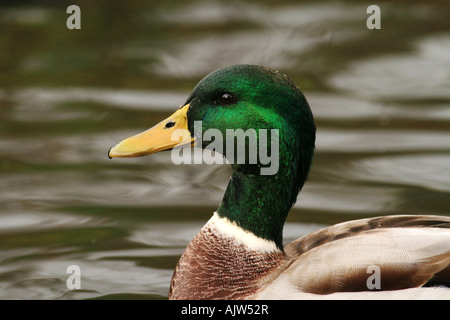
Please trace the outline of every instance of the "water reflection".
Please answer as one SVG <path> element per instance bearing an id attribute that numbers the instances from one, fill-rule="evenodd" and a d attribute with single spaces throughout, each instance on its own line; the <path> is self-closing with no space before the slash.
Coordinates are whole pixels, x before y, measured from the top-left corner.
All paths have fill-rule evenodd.
<path id="1" fill-rule="evenodd" d="M 190 28 L 197 27 L 210 27 L 218 26 L 219 33 L 203 33 L 197 34 L 193 37 L 189 36 L 178 43 L 169 51 L 164 51 L 157 55 L 156 62 L 151 65 L 152 71 L 162 76 L 183 77 L 201 76 L 208 73 L 213 69 L 219 68 L 232 64 L 244 63 L 270 65 L 276 68 L 286 69 L 298 67 L 298 54 L 312 50 L 320 44 L 326 44 L 331 41 L 338 43 L 359 36 L 355 30 L 343 28 L 338 30 L 330 28 L 330 24 L 335 25 L 345 21 L 362 21 L 360 13 L 364 11 L 363 6 L 349 5 L 345 7 L 333 4 L 305 5 L 301 6 L 295 5 L 266 8 L 257 5 L 234 3 L 235 7 L 223 4 L 197 3 L 181 10 L 161 11 L 154 18 L 161 19 Z M 230 31 L 230 27 L 236 24 L 240 26 L 239 30 Z"/>
<path id="2" fill-rule="evenodd" d="M 422 155 L 395 156 L 364 159 L 355 164 L 356 169 L 353 174 L 354 180 L 362 180 L 368 182 L 383 182 L 388 181 L 392 184 L 412 186 L 432 190 L 448 193 L 450 190 L 449 168 L 450 158 L 449 152 L 444 154 Z"/>
<path id="3" fill-rule="evenodd" d="M 448 54 L 450 50 L 450 35 L 446 33 L 424 38 L 417 41 L 411 54 L 393 55 L 386 57 L 375 57 L 366 61 L 353 64 L 344 72 L 330 77 L 331 86 L 347 91 L 351 91 L 352 95 L 378 99 L 396 99 L 403 100 L 422 99 L 426 100 L 435 99 L 448 99 L 450 95 L 450 58 Z"/>

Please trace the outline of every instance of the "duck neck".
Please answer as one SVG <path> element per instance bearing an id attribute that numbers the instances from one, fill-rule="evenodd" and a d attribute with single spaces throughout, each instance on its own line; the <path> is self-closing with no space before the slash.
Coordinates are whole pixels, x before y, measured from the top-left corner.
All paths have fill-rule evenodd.
<path id="1" fill-rule="evenodd" d="M 282 157 L 280 156 L 279 168 L 276 174 L 272 175 L 262 175 L 254 168 L 238 166 L 233 167 L 232 175 L 221 204 L 217 210 L 218 215 L 226 218 L 235 223 L 243 229 L 252 233 L 258 237 L 274 242 L 279 249 L 283 250 L 282 235 L 284 223 L 290 209 L 296 200 L 297 195 L 306 179 L 307 172 L 309 169 L 309 162 L 303 173 L 301 166 L 292 165 L 300 162 L 290 157 L 285 157 L 291 161 L 282 162 Z"/>

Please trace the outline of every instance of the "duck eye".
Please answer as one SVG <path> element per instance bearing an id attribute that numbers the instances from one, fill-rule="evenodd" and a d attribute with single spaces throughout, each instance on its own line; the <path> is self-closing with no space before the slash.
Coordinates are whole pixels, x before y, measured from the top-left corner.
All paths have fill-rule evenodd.
<path id="1" fill-rule="evenodd" d="M 224 93 L 219 99 L 220 102 L 225 105 L 229 105 L 232 104 L 236 102 L 236 99 L 234 95 L 230 93 Z"/>

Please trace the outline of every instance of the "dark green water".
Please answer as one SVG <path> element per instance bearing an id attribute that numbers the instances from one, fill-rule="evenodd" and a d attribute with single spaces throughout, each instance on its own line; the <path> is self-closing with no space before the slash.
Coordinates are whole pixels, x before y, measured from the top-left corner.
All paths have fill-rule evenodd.
<path id="1" fill-rule="evenodd" d="M 310 177 L 289 217 L 285 230 L 286 242 L 326 225 L 357 218 L 402 213 L 450 215 L 450 19 L 450 7 L 446 1 L 381 1 L 381 30 L 369 30 L 366 25 L 368 1 L 327 1 L 301 2 L 257 1 L 250 4 L 237 1 L 206 2 L 76 1 L 81 9 L 81 30 L 68 30 L 66 24 L 68 3 L 57 1 L 5 1 L 0 7 L 0 299 L 70 299 L 107 298 L 166 299 L 172 271 L 185 247 L 218 206 L 229 177 L 229 168 L 224 165 L 173 165 L 168 152 L 137 159 L 107 159 L 107 149 L 122 139 L 150 127 L 176 110 L 199 80 L 210 71 L 227 65 L 241 63 L 264 64 L 289 75 L 302 88 L 312 107 L 318 130 L 316 157 Z M 79 265 L 81 272 L 81 290 L 70 290 L 66 284 L 69 265 Z"/>

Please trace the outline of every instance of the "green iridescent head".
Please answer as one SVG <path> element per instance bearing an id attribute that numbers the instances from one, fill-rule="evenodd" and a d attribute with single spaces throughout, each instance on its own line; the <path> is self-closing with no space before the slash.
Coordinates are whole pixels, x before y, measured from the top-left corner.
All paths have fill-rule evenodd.
<path id="1" fill-rule="evenodd" d="M 252 65 L 236 65 L 214 71 L 202 79 L 195 87 L 183 106 L 170 117 L 156 125 L 148 131 L 125 140 L 112 148 L 109 153 L 110 157 L 123 157 L 140 156 L 173 148 L 176 144 L 169 138 L 175 129 L 188 129 L 189 133 L 185 140 L 186 144 L 196 141 L 199 147 L 206 148 L 210 147 L 211 140 L 201 139 L 208 130 L 214 130 L 222 135 L 223 139 L 213 149 L 221 151 L 232 164 L 232 175 L 222 202 L 217 211 L 219 215 L 226 217 L 243 228 L 265 239 L 272 240 L 281 248 L 282 230 L 285 219 L 308 175 L 313 157 L 316 131 L 311 111 L 307 101 L 300 89 L 286 75 L 265 67 Z M 271 165 L 261 160 L 261 133 L 265 130 L 269 135 L 266 140 L 266 153 L 276 157 L 277 170 L 268 175 L 262 174 L 261 168 Z M 230 129 L 235 131 L 233 148 L 227 148 L 227 134 Z M 239 150 L 246 150 L 245 161 L 238 161 Z M 248 161 L 251 154 L 256 154 L 256 162 Z M 256 145 L 252 144 L 252 134 L 256 135 Z M 202 125 L 199 133 L 195 123 Z M 277 139 L 271 139 L 272 129 Z M 240 133 L 246 139 L 239 139 Z M 275 150 L 276 154 L 269 154 Z M 277 148 L 273 148 L 275 142 Z"/>
<path id="2" fill-rule="evenodd" d="M 219 130 L 224 137 L 222 150 L 232 164 L 237 164 L 236 158 L 229 158 L 226 152 L 226 129 L 236 130 L 241 128 L 244 133 L 249 133 L 252 129 L 258 132 L 262 129 L 270 130 L 275 129 L 279 131 L 280 157 L 291 157 L 300 152 L 301 171 L 307 175 L 314 149 L 315 135 L 315 128 L 312 114 L 304 95 L 291 79 L 279 72 L 265 67 L 252 65 L 236 65 L 217 70 L 204 77 L 196 86 L 185 103 L 190 105 L 187 115 L 187 122 L 189 130 L 194 137 L 195 131 L 194 125 L 196 121 L 201 121 L 202 134 L 212 128 Z M 260 162 L 257 166 L 247 165 L 235 166 L 237 170 L 245 170 L 257 174 L 256 167 L 263 166 Z M 245 149 L 248 155 L 252 151 L 258 153 L 259 149 L 252 150 L 247 136 Z M 234 152 L 238 149 L 238 144 L 243 141 L 236 139 Z M 208 147 L 208 142 L 203 139 L 203 148 Z M 268 153 L 270 153 L 270 136 L 268 140 Z M 231 155 L 237 157 L 237 151 Z"/>

